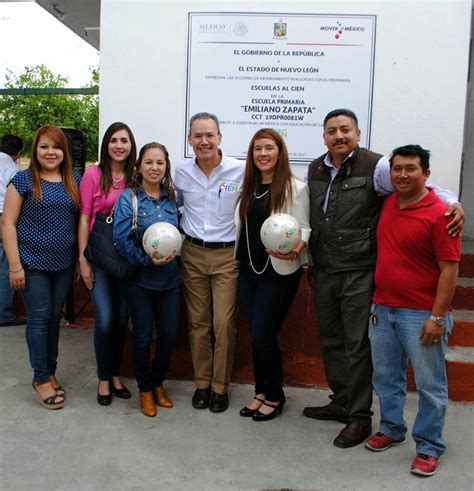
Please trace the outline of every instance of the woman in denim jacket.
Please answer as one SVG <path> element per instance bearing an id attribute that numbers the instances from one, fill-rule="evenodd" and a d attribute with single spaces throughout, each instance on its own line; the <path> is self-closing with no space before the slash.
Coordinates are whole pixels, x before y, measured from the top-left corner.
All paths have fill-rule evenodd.
<path id="1" fill-rule="evenodd" d="M 172 255 L 160 259 L 147 255 L 142 248 L 142 238 L 145 231 L 149 226 L 157 222 L 166 222 L 178 227 L 178 211 L 170 171 L 170 162 L 167 149 L 159 143 L 148 143 L 141 149 L 136 166 L 136 177 L 131 187 L 123 192 L 116 205 L 114 224 L 114 241 L 118 252 L 132 264 L 141 266 L 135 279 L 125 281 L 124 288 L 133 326 L 133 363 L 137 382 L 140 393 L 140 403 L 143 414 L 151 417 L 156 415 L 156 406 L 173 407 L 172 401 L 167 397 L 162 385 L 169 366 L 172 350 L 178 330 L 179 308 L 179 273 L 176 259 Z M 137 195 L 137 229 L 132 231 L 133 211 L 132 195 Z M 155 326 L 157 330 L 156 350 L 152 361 L 149 356 L 153 332 Z"/>

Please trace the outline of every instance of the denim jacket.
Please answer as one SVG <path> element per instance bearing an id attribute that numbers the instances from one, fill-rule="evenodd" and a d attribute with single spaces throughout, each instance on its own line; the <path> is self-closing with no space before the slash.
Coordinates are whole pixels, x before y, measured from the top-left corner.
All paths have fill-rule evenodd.
<path id="1" fill-rule="evenodd" d="M 114 225 L 113 230 L 114 244 L 119 254 L 132 263 L 140 266 L 136 281 L 141 287 L 157 290 L 163 290 L 176 287 L 179 283 L 179 273 L 176 259 L 165 265 L 155 266 L 152 260 L 145 252 L 142 246 L 143 234 L 150 225 L 159 222 L 166 222 L 178 227 L 178 208 L 176 203 L 169 201 L 167 191 L 162 191 L 159 198 L 153 198 L 146 194 L 141 185 L 137 194 L 138 209 L 137 218 L 137 230 L 132 234 L 133 209 L 132 204 L 132 189 L 127 189 L 122 193 L 117 202 L 114 214 Z"/>

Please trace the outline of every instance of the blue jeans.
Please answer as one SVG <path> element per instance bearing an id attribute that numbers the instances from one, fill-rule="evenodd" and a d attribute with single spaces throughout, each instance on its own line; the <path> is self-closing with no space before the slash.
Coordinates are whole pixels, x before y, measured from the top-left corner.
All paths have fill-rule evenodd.
<path id="1" fill-rule="evenodd" d="M 150 391 L 155 387 L 161 387 L 168 371 L 174 344 L 178 333 L 179 312 L 179 291 L 178 287 L 167 290 L 154 290 L 141 287 L 134 281 L 125 282 L 125 291 L 133 326 L 133 362 L 136 379 L 140 391 Z M 156 327 L 157 333 L 156 347 L 153 359 L 150 361 L 150 349 L 152 342 L 153 332 Z"/>
<path id="2" fill-rule="evenodd" d="M 410 360 L 414 373 L 419 399 L 418 411 L 411 435 L 416 443 L 417 452 L 437 457 L 441 456 L 446 447 L 442 437 L 448 400 L 447 380 L 445 364 L 445 355 L 448 337 L 453 325 L 452 312 L 447 313 L 444 334 L 440 342 L 430 346 L 421 345 L 419 334 L 424 322 L 432 313 L 427 310 L 393 307 L 377 304 L 372 306 L 372 312 L 376 317 L 376 324 L 369 320 L 369 333 L 374 371 L 373 376 L 373 384 L 380 401 L 381 421 L 379 431 L 395 439 L 402 439 L 408 430 L 403 415 L 403 410 L 406 397 L 406 372 L 408 360 Z"/>
<path id="3" fill-rule="evenodd" d="M 25 270 L 25 289 L 20 291 L 25 305 L 27 316 L 26 337 L 31 365 L 34 371 L 34 382 L 42 382 L 48 380 L 50 376 L 55 374 L 57 365 L 59 332 L 59 325 L 61 317 L 61 311 L 71 287 L 74 276 L 74 268 L 64 270 L 53 271 Z"/>
<path id="4" fill-rule="evenodd" d="M 14 289 L 10 287 L 9 268 L 7 258 L 4 249 L 2 240 L 0 240 L 0 324 L 5 324 L 14 320 L 16 316 L 13 307 L 13 303 Z"/>
<path id="5" fill-rule="evenodd" d="M 278 275 L 269 264 L 264 274 L 256 275 L 247 264 L 241 264 L 239 276 L 239 293 L 251 333 L 252 341 L 253 364 L 256 394 L 264 393 L 268 401 L 279 401 L 284 398 L 281 350 L 278 344 L 278 334 L 283 324 L 285 318 L 297 292 L 302 272 L 302 268 L 289 275 Z"/>
<path id="6" fill-rule="evenodd" d="M 99 380 L 109 380 L 120 373 L 126 330 L 128 322 L 128 309 L 123 294 L 123 281 L 119 280 L 98 267 L 94 267 L 95 277 L 94 285 L 91 294 L 95 316 L 94 343 L 97 367 L 97 373 Z"/>

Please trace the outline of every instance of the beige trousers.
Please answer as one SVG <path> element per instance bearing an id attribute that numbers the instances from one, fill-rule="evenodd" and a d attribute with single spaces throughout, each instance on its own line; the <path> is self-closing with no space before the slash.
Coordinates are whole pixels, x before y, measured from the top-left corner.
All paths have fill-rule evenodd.
<path id="1" fill-rule="evenodd" d="M 181 255 L 183 290 L 188 315 L 190 343 L 196 387 L 200 389 L 211 386 L 213 391 L 220 394 L 227 393 L 233 361 L 236 335 L 235 322 L 237 307 L 238 264 L 234 259 L 234 247 L 219 249 L 208 249 L 193 244 L 184 240 Z M 214 347 L 212 340 L 212 329 L 215 337 Z"/>

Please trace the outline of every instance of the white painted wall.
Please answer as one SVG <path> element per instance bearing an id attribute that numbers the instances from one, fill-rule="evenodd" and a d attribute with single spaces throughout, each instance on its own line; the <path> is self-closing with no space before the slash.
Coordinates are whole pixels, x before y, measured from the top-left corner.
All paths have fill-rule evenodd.
<path id="1" fill-rule="evenodd" d="M 466 239 L 474 242 L 474 83 L 473 79 L 474 73 L 474 50 L 471 51 L 470 68 L 470 80 L 468 86 L 465 132 L 464 139 L 464 166 L 462 174 L 462 180 L 461 199 L 466 215 L 465 228 L 463 232 L 463 249 L 466 245 Z M 474 30 L 474 2 L 473 7 L 471 21 L 471 37 Z M 474 253 L 471 245 L 470 252 Z"/>
<path id="2" fill-rule="evenodd" d="M 409 143 L 418 143 L 432 151 L 432 173 L 434 181 L 458 192 L 462 150 L 470 31 L 471 0 L 368 1 L 270 0 L 251 1 L 247 0 L 191 1 L 179 0 L 101 0 L 101 70 L 100 93 L 101 135 L 112 121 L 121 120 L 132 126 L 139 146 L 149 141 L 158 140 L 167 146 L 175 163 L 183 157 L 186 67 L 187 11 L 243 12 L 355 14 L 377 14 L 377 34 L 371 148 L 382 153 L 388 153 L 396 146 Z M 293 170 L 301 177 L 305 172 L 305 166 L 297 165 Z M 225 133 L 222 146 L 225 152 Z"/>

